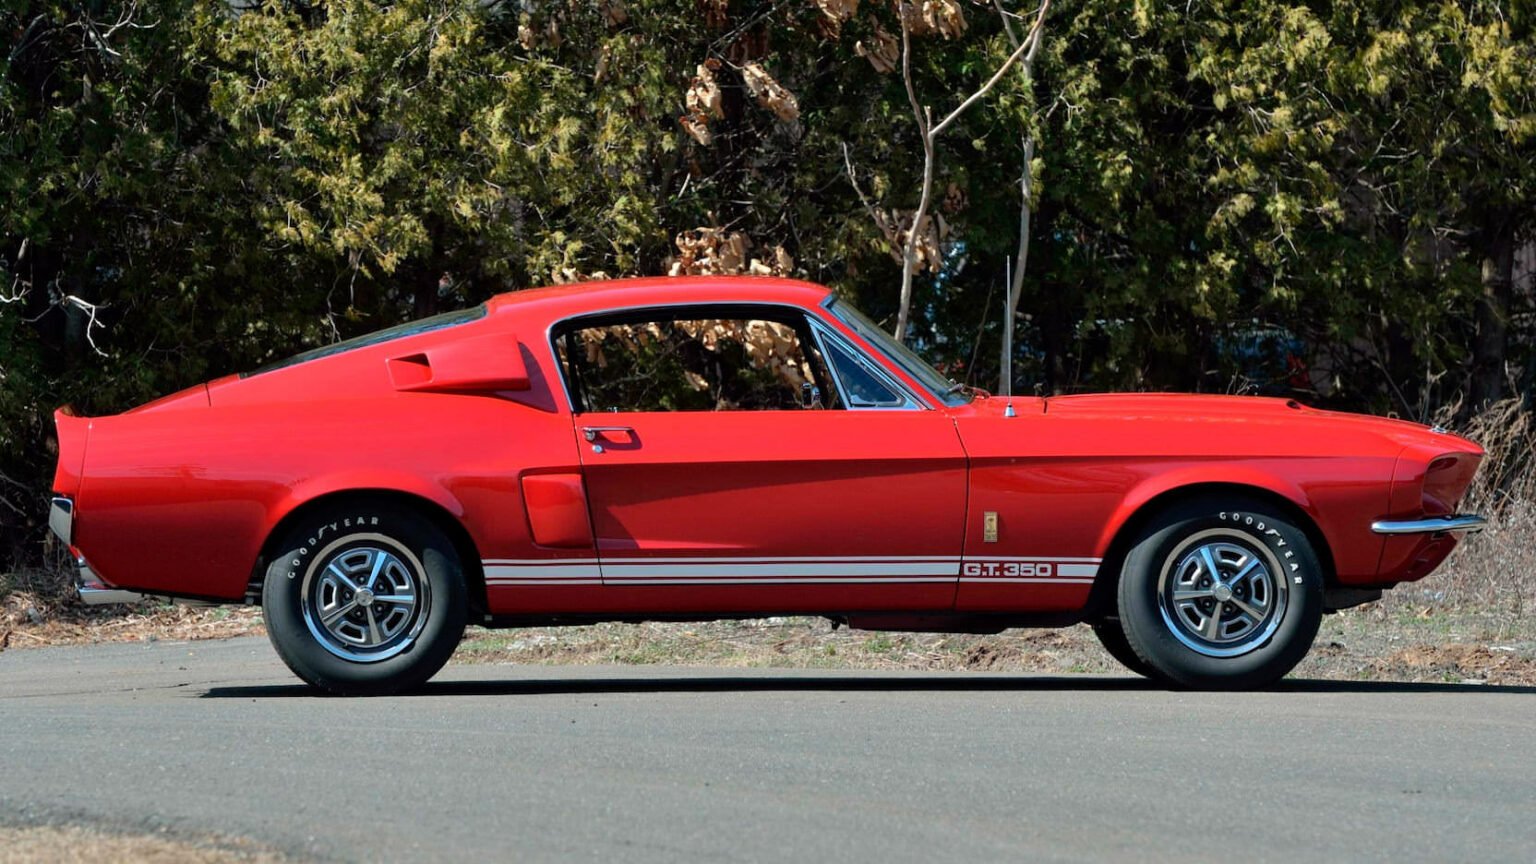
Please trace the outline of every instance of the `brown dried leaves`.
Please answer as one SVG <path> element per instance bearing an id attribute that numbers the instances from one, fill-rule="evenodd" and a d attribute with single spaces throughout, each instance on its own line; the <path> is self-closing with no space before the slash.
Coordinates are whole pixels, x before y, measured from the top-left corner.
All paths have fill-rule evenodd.
<path id="1" fill-rule="evenodd" d="M 968 26 L 960 4 L 955 0 L 896 0 L 900 14 L 909 32 L 916 37 L 936 33 L 946 39 L 953 39 L 963 34 Z"/>
<path id="2" fill-rule="evenodd" d="M 778 120 L 785 123 L 797 121 L 801 113 L 795 96 L 768 73 L 759 63 L 752 61 L 743 65 L 740 70 L 744 81 L 748 89 L 760 105 L 773 113 Z"/>
<path id="3" fill-rule="evenodd" d="M 737 275 L 747 273 L 755 275 L 787 276 L 793 272 L 794 260 L 781 245 L 773 247 L 763 259 L 747 257 L 754 245 L 744 232 L 731 232 L 718 228 L 697 228 L 677 235 L 674 241 L 680 253 L 669 262 L 668 275 Z"/>
<path id="4" fill-rule="evenodd" d="M 855 53 L 867 59 L 876 71 L 881 74 L 888 74 L 896 69 L 900 56 L 900 44 L 898 38 L 883 28 L 878 20 L 870 16 L 869 20 L 873 33 L 871 40 L 867 43 L 862 40 L 855 42 Z"/>
<path id="5" fill-rule="evenodd" d="M 714 72 L 720 68 L 720 61 L 712 58 L 696 68 L 696 73 L 685 95 L 686 114 L 679 118 L 680 125 L 699 145 L 708 146 L 714 142 L 713 132 L 709 127 L 710 120 L 723 118 L 721 90 Z"/>
<path id="6" fill-rule="evenodd" d="M 914 247 L 914 266 L 919 269 L 926 269 L 931 273 L 938 273 L 943 259 L 943 247 L 950 234 L 950 227 L 942 215 L 930 213 L 925 215 L 918 230 Z M 875 221 L 889 243 L 891 256 L 899 263 L 902 259 L 904 249 L 912 230 L 912 221 L 916 211 L 887 211 L 876 209 L 874 213 Z"/>

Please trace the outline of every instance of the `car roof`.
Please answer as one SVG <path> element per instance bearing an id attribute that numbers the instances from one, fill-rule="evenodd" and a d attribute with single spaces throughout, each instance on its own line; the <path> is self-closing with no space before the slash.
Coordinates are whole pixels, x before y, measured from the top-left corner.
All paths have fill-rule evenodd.
<path id="1" fill-rule="evenodd" d="M 530 289 L 496 295 L 487 304 L 492 313 L 531 314 L 551 320 L 604 311 L 688 303 L 765 303 L 812 307 L 824 301 L 831 292 L 827 287 L 796 280 L 762 276 L 687 276 L 614 279 Z"/>

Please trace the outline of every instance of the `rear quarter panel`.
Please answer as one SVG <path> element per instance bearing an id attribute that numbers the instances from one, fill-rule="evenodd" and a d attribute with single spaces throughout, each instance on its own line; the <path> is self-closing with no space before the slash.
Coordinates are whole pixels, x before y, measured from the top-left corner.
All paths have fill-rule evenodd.
<path id="1" fill-rule="evenodd" d="M 96 419 L 78 505 L 77 543 L 98 573 L 115 585 L 148 592 L 235 600 L 243 596 L 262 545 L 281 519 L 302 503 L 339 490 L 389 489 L 430 500 L 461 521 L 486 557 L 510 557 L 530 543 L 518 476 L 527 465 L 578 471 L 568 415 L 497 395 L 391 394 L 363 398 L 219 405 L 202 411 L 134 414 Z"/>

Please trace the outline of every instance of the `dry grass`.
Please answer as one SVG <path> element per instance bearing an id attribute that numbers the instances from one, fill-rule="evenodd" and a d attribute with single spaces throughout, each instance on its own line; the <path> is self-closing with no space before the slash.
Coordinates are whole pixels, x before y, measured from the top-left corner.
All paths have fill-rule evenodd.
<path id="1" fill-rule="evenodd" d="M 95 864 L 99 862 L 141 862 L 145 864 L 233 864 L 237 862 L 279 862 L 282 857 L 244 841 L 234 841 L 213 837 L 192 841 L 157 836 L 113 834 L 82 827 L 55 827 L 47 826 L 14 828 L 0 826 L 0 864 L 38 864 L 45 861 L 54 864 Z"/>
<path id="2" fill-rule="evenodd" d="M 224 638 L 265 633 L 259 608 L 242 606 L 198 607 L 151 601 L 128 606 L 89 607 L 55 591 L 13 590 L 0 593 L 0 651 L 8 649 L 108 642 L 179 641 Z"/>
<path id="3" fill-rule="evenodd" d="M 1536 426 L 1518 398 L 1494 404 L 1455 431 L 1483 445 L 1488 453 L 1459 509 L 1488 517 L 1489 529 L 1467 539 L 1438 571 L 1422 582 L 1388 592 L 1381 605 L 1391 612 L 1413 611 L 1422 615 L 1450 614 L 1516 622 L 1536 607 Z"/>
<path id="4" fill-rule="evenodd" d="M 1083 673 L 1125 674 L 1123 668 L 1103 651 L 1087 625 L 1048 630 L 1014 630 L 994 635 L 885 633 L 833 628 L 823 619 L 795 617 L 736 622 L 609 624 L 578 628 L 535 628 L 511 631 L 471 630 L 454 658 L 455 663 L 558 665 L 658 665 L 727 668 L 870 669 L 925 671 L 983 671 L 1052 674 Z M 1292 675 L 1297 678 L 1536 686 L 1536 640 L 1528 630 L 1521 638 L 1493 638 L 1478 623 L 1454 618 L 1392 618 L 1379 609 L 1354 610 L 1326 617 L 1313 651 Z"/>

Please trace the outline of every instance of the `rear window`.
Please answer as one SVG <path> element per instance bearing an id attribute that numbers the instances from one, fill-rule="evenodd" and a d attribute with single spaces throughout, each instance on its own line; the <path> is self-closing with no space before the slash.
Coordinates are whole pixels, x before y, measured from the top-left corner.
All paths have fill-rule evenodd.
<path id="1" fill-rule="evenodd" d="M 487 313 L 486 304 L 450 312 L 409 322 L 300 353 L 249 372 L 241 373 L 242 379 L 362 348 L 410 336 L 450 327 L 484 317 Z"/>

